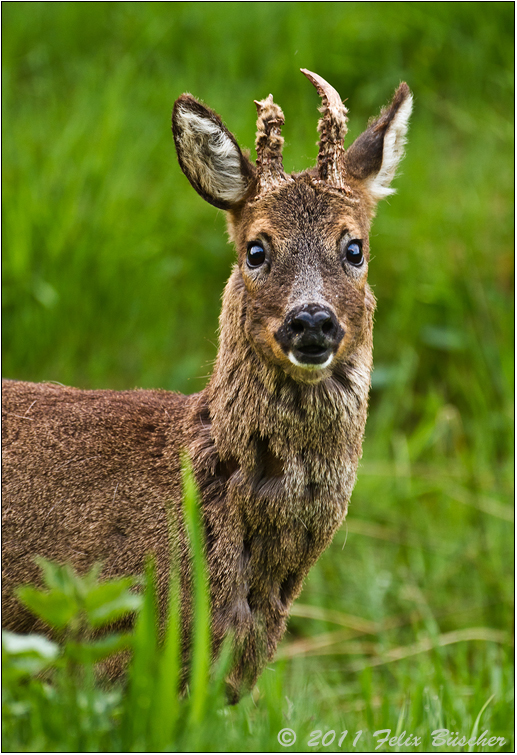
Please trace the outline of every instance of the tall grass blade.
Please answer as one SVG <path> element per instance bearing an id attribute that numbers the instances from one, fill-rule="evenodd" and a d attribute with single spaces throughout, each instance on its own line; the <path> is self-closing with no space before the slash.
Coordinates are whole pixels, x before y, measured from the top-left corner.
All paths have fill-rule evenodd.
<path id="1" fill-rule="evenodd" d="M 211 655 L 210 644 L 210 605 L 208 575 L 204 554 L 204 543 L 202 523 L 200 513 L 199 497 L 190 460 L 184 455 L 182 459 L 182 477 L 185 521 L 191 547 L 192 561 L 193 607 L 193 625 L 191 641 L 191 666 L 189 682 L 190 708 L 188 722 L 192 725 L 200 724 L 204 714 L 207 695 Z"/>
<path id="2" fill-rule="evenodd" d="M 162 651 L 159 658 L 154 695 L 150 733 L 151 750 L 161 751 L 170 746 L 174 739 L 180 711 L 181 703 L 179 699 L 180 691 L 181 656 L 181 617 L 180 582 L 177 562 L 173 560 L 170 578 L 168 612 Z"/>
<path id="3" fill-rule="evenodd" d="M 158 623 L 155 578 L 156 571 L 154 559 L 149 558 L 146 565 L 144 597 L 142 607 L 136 621 L 133 644 L 133 656 L 129 672 L 129 685 L 121 728 L 123 748 L 129 751 L 145 751 L 150 719 L 152 714 L 153 692 L 158 658 Z"/>
<path id="4" fill-rule="evenodd" d="M 491 695 L 481 708 L 476 718 L 470 735 L 469 740 L 476 738 L 477 739 L 478 735 L 479 727 L 483 713 L 492 701 L 495 695 Z M 475 745 L 469 745 L 469 752 L 473 751 Z"/>

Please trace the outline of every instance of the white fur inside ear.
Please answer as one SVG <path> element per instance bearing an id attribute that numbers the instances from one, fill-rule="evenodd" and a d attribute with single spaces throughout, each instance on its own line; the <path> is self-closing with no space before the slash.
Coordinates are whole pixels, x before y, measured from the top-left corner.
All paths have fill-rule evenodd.
<path id="1" fill-rule="evenodd" d="M 374 200 L 378 201 L 394 193 L 395 189 L 390 187 L 398 166 L 404 154 L 408 124 L 412 109 L 413 99 L 410 94 L 398 109 L 385 134 L 383 144 L 383 156 L 381 168 L 377 174 L 369 179 L 368 188 Z"/>
<path id="2" fill-rule="evenodd" d="M 241 200 L 247 191 L 248 181 L 241 171 L 240 151 L 218 124 L 187 109 L 178 108 L 177 123 L 181 133 L 181 156 L 187 172 L 200 186 L 205 193 L 214 199 L 233 204 Z"/>

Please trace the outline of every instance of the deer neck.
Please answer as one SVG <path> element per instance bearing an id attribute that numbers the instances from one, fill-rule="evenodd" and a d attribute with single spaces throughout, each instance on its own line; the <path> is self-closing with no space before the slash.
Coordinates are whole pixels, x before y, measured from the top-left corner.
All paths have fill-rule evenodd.
<path id="1" fill-rule="evenodd" d="M 204 513 L 210 540 L 209 567 L 214 575 L 225 574 L 224 580 L 214 579 L 212 591 L 214 638 L 221 638 L 230 627 L 240 644 L 243 661 L 230 675 L 237 690 L 245 676 L 250 687 L 282 637 L 290 604 L 299 593 L 308 570 L 329 543 L 343 519 L 354 484 L 366 418 L 371 361 L 371 313 L 368 334 L 342 369 L 326 381 L 310 385 L 296 382 L 279 367 L 265 360 L 245 338 L 246 293 L 239 270 L 235 268 L 225 290 L 220 325 L 220 348 L 212 378 L 196 404 L 203 417 L 195 446 L 191 448 L 195 466 L 214 470 L 204 483 Z"/>
<path id="2" fill-rule="evenodd" d="M 310 527 L 315 516 L 321 521 L 322 506 L 332 516 L 328 524 L 333 530 L 342 519 L 354 484 L 366 419 L 371 363 L 371 321 L 367 335 L 347 361 L 332 377 L 315 384 L 297 383 L 278 366 L 265 360 L 246 339 L 243 327 L 246 304 L 246 292 L 237 266 L 226 287 L 220 323 L 220 348 L 213 375 L 207 389 L 212 437 L 221 461 L 238 472 L 237 483 L 245 499 L 268 503 L 270 513 L 282 527 L 294 514 Z"/>

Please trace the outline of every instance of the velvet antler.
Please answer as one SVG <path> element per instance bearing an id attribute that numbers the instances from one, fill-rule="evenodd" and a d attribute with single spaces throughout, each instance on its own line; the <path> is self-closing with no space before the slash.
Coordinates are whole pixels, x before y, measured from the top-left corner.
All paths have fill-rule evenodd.
<path id="1" fill-rule="evenodd" d="M 281 128 L 285 120 L 281 108 L 273 102 L 273 98 L 271 94 L 265 99 L 260 101 L 254 100 L 258 112 L 257 122 L 256 146 L 257 158 L 256 162 L 257 166 L 259 187 L 258 192 L 259 196 L 290 180 L 284 171 L 282 159 L 282 151 L 284 140 L 281 134 Z"/>
<path id="2" fill-rule="evenodd" d="M 340 189 L 345 189 L 344 176 L 344 141 L 347 131 L 347 109 L 343 103 L 337 91 L 318 75 L 306 69 L 299 69 L 316 88 L 322 99 L 320 110 L 322 117 L 318 123 L 318 131 L 320 135 L 318 161 L 319 177 L 330 186 Z"/>

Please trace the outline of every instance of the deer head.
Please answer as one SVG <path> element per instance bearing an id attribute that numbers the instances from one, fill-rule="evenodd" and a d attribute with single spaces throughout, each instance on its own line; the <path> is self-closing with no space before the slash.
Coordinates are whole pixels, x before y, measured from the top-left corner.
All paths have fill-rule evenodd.
<path id="1" fill-rule="evenodd" d="M 173 132 L 180 166 L 194 188 L 206 201 L 228 212 L 229 230 L 238 250 L 238 274 L 233 287 L 245 297 L 240 323 L 246 338 L 264 364 L 274 365 L 299 382 L 316 383 L 343 369 L 370 330 L 374 299 L 366 283 L 369 257 L 368 231 L 377 201 L 393 192 L 389 186 L 402 156 L 412 99 L 408 86 L 402 82 L 389 106 L 346 151 L 343 145 L 347 129 L 347 110 L 337 92 L 318 75 L 302 69 L 322 98 L 317 167 L 289 176 L 283 171 L 281 128 L 285 120 L 281 109 L 273 101 L 272 95 L 256 104 L 258 111 L 255 166 L 242 152 L 232 134 L 226 129 L 218 115 L 186 93 L 176 101 L 173 113 Z"/>

